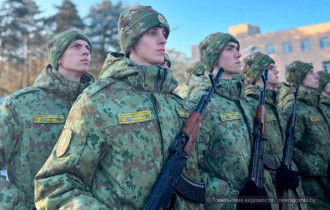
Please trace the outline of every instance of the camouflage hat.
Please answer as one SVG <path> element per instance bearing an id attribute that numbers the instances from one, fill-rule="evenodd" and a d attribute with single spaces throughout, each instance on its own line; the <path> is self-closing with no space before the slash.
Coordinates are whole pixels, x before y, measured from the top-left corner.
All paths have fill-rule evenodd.
<path id="1" fill-rule="evenodd" d="M 60 59 L 67 48 L 72 42 L 79 39 L 84 40 L 89 44 L 90 48 L 90 53 L 92 49 L 92 46 L 88 38 L 88 37 L 81 33 L 76 30 L 68 30 L 59 34 L 55 37 L 48 43 L 49 59 L 51 66 L 55 69 L 57 69 L 58 61 Z"/>
<path id="2" fill-rule="evenodd" d="M 238 47 L 240 47 L 239 43 L 237 39 L 231 35 L 226 33 L 216 32 L 218 33 L 213 33 L 207 36 L 199 45 L 200 55 L 200 59 L 203 64 L 207 67 L 208 71 L 212 71 L 217 61 L 223 50 L 229 42 L 234 42 L 238 44 Z"/>
<path id="3" fill-rule="evenodd" d="M 317 73 L 319 76 L 319 87 L 318 92 L 322 93 L 321 92 L 323 91 L 330 79 L 330 74 L 324 71 L 318 71 Z"/>
<path id="4" fill-rule="evenodd" d="M 306 75 L 313 66 L 309 63 L 305 63 L 301 61 L 295 61 L 286 66 L 286 68 L 285 74 L 286 80 L 290 85 L 290 86 L 295 87 L 295 88 L 300 86 L 304 79 Z"/>
<path id="5" fill-rule="evenodd" d="M 169 35 L 170 29 L 166 19 L 162 14 L 156 11 L 150 6 L 138 6 L 138 7 L 131 9 L 122 12 L 119 18 L 118 25 L 119 40 L 121 48 L 126 57 L 128 57 L 130 49 L 141 37 L 145 33 L 149 30 L 155 27 L 161 27 L 166 29 L 166 40 Z"/>
<path id="6" fill-rule="evenodd" d="M 164 58 L 164 62 L 168 62 L 168 66 L 170 69 L 171 65 L 171 61 L 167 53 L 165 53 Z"/>
<path id="7" fill-rule="evenodd" d="M 272 63 L 276 63 L 275 62 L 270 56 L 263 54 L 260 52 L 256 52 L 252 54 L 243 59 L 243 70 L 242 72 L 245 79 L 247 83 L 249 83 L 254 84 L 259 76 L 263 73 L 263 71 L 266 67 Z"/>

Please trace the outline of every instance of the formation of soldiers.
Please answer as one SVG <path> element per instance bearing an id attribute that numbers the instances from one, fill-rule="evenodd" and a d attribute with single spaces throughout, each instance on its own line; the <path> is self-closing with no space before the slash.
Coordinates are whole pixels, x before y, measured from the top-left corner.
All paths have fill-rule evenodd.
<path id="1" fill-rule="evenodd" d="M 2 104 L 0 115 L 0 168 L 6 167 L 9 181 L 0 175 L 0 209 L 143 209 L 170 153 L 169 148 L 195 105 L 203 94 L 207 93 L 211 86 L 215 85 L 215 91 L 206 110 L 200 131 L 183 172 L 186 177 L 205 184 L 205 203 L 197 203 L 187 200 L 184 195 L 174 195 L 170 208 L 179 209 L 278 209 L 283 208 L 277 200 L 284 189 L 289 189 L 289 198 L 301 202 L 288 202 L 287 209 L 330 209 L 329 193 L 330 131 L 330 75 L 325 72 L 315 73 L 312 64 L 294 60 L 285 70 L 287 83 L 279 84 L 278 71 L 273 58 L 259 52 L 250 55 L 241 61 L 239 40 L 229 34 L 219 32 L 210 34 L 199 45 L 201 62 L 195 64 L 187 69 L 187 81 L 178 94 L 173 92 L 178 84 L 171 71 L 171 61 L 165 53 L 165 44 L 171 30 L 164 16 L 149 6 L 138 6 L 121 13 L 118 24 L 119 37 L 122 53 L 110 52 L 104 63 L 100 76 L 96 82 L 88 72 L 92 48 L 89 38 L 75 30 L 66 31 L 56 36 L 48 45 L 50 63 L 37 78 L 33 86 L 15 92 Z M 265 100 L 266 118 L 265 129 L 265 151 L 276 160 L 277 170 L 265 169 L 262 188 L 246 188 L 249 181 L 256 110 L 264 84 L 263 77 L 266 68 L 268 72 Z M 286 125 L 295 101 L 294 93 L 297 88 L 295 135 L 293 146 L 293 162 L 289 168 L 282 166 L 286 137 Z M 257 198 L 274 198 L 275 202 L 240 202 L 237 198 L 242 194 Z M 213 84 L 209 75 L 216 75 L 221 66 L 224 70 L 219 84 Z M 310 199 L 316 202 L 303 202 Z"/>

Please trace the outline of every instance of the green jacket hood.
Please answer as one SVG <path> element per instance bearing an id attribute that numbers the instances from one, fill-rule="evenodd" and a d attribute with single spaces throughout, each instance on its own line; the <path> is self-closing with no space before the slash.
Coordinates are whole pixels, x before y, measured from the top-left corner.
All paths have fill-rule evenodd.
<path id="1" fill-rule="evenodd" d="M 232 100 L 236 100 L 240 99 L 245 98 L 244 87 L 244 80 L 239 77 L 234 77 L 233 79 L 229 80 L 224 79 L 220 79 L 219 83 L 216 85 L 216 89 L 215 89 L 218 94 L 228 99 Z M 191 77 L 189 84 L 189 90 L 187 94 L 188 98 L 196 93 L 200 91 L 208 91 L 211 87 L 212 85 L 208 75 L 208 72 L 206 72 L 201 76 L 197 76 L 192 74 Z"/>
<path id="2" fill-rule="evenodd" d="M 68 99 L 71 100 L 75 100 L 80 93 L 89 85 L 94 82 L 94 78 L 90 75 L 86 73 L 81 76 L 80 82 L 72 81 L 71 81 L 67 79 L 61 74 L 57 71 L 53 69 L 49 64 L 41 73 L 37 78 L 35 81 L 33 86 L 39 88 L 44 89 L 50 92 L 54 92 L 58 95 Z"/>
<path id="3" fill-rule="evenodd" d="M 125 57 L 123 53 L 111 52 L 106 59 L 102 68 L 102 72 L 99 78 L 109 78 L 125 80 L 127 81 L 136 88 L 141 90 L 153 92 L 165 92 L 172 93 L 177 86 L 178 82 L 172 74 L 171 69 L 163 68 L 159 65 L 152 65 L 148 66 L 144 65 L 137 65 L 134 61 L 130 59 Z"/>
<path id="4" fill-rule="evenodd" d="M 321 95 L 320 98 L 320 103 L 325 104 L 329 106 L 330 106 L 330 98 L 323 95 Z"/>
<path id="5" fill-rule="evenodd" d="M 294 100 L 294 94 L 295 88 L 292 87 L 286 84 L 283 84 L 280 89 L 279 98 L 279 102 L 278 104 L 281 109 L 283 109 L 286 104 Z M 314 106 L 318 106 L 319 104 L 320 98 L 319 94 L 312 92 L 311 93 L 301 90 L 299 90 L 297 100 L 301 101 L 309 105 Z"/>
<path id="6" fill-rule="evenodd" d="M 260 94 L 262 90 L 262 88 L 256 85 L 250 84 L 249 83 L 246 87 L 245 92 L 246 95 L 254 98 L 259 99 Z M 266 103 L 270 105 L 277 105 L 278 101 L 278 92 L 274 90 L 268 89 L 266 89 L 266 94 L 265 103 Z"/>

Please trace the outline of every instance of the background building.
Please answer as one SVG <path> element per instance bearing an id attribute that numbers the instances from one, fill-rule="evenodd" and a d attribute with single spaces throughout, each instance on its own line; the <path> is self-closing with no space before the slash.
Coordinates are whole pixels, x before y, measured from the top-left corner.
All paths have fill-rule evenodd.
<path id="1" fill-rule="evenodd" d="M 299 60 L 312 63 L 316 71 L 324 70 L 330 73 L 330 22 L 314 25 L 301 27 L 294 29 L 287 30 L 269 33 L 261 34 L 258 26 L 254 26 L 247 24 L 242 24 L 229 27 L 229 33 L 238 38 L 241 47 L 240 51 L 242 55 L 242 59 L 252 53 L 258 51 L 269 55 L 274 59 L 279 70 L 280 71 L 279 76 L 280 81 L 285 81 L 285 66 L 295 60 Z M 195 62 L 199 60 L 199 54 L 198 45 L 192 46 L 192 61 Z"/>

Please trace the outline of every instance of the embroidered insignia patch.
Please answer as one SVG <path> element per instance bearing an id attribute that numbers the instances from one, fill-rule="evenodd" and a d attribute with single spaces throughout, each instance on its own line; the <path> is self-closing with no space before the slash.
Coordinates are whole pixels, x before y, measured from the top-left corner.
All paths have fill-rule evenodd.
<path id="1" fill-rule="evenodd" d="M 160 23 L 164 24 L 165 22 L 164 17 L 162 15 L 158 15 L 158 19 L 160 22 Z"/>
<path id="2" fill-rule="evenodd" d="M 239 112 L 229 112 L 231 113 L 227 113 L 219 114 L 219 115 L 222 121 L 228 121 L 241 119 L 240 114 L 239 116 Z"/>
<path id="3" fill-rule="evenodd" d="M 266 122 L 270 122 L 275 120 L 275 116 L 273 115 L 267 115 L 266 118 Z"/>
<path id="4" fill-rule="evenodd" d="M 145 110 L 147 111 L 143 111 L 131 113 L 126 113 L 118 114 L 118 119 L 120 124 L 128 124 L 142 122 L 148 121 L 152 120 L 151 111 L 149 110 Z"/>
<path id="5" fill-rule="evenodd" d="M 59 139 L 56 150 L 56 154 L 58 158 L 62 156 L 66 151 L 70 143 L 71 137 L 72 137 L 72 133 L 71 129 L 65 128 L 62 132 L 62 133 Z"/>
<path id="6" fill-rule="evenodd" d="M 65 122 L 64 115 L 45 115 L 38 114 L 34 115 L 34 123 L 42 124 L 43 123 L 58 124 L 63 123 Z"/>
<path id="7" fill-rule="evenodd" d="M 178 113 L 181 118 L 188 118 L 189 117 L 189 113 L 185 110 L 180 108 L 176 108 L 176 109 Z"/>
<path id="8" fill-rule="evenodd" d="M 313 122 L 322 121 L 322 116 L 321 115 L 317 115 L 315 116 L 310 116 L 310 120 Z"/>

